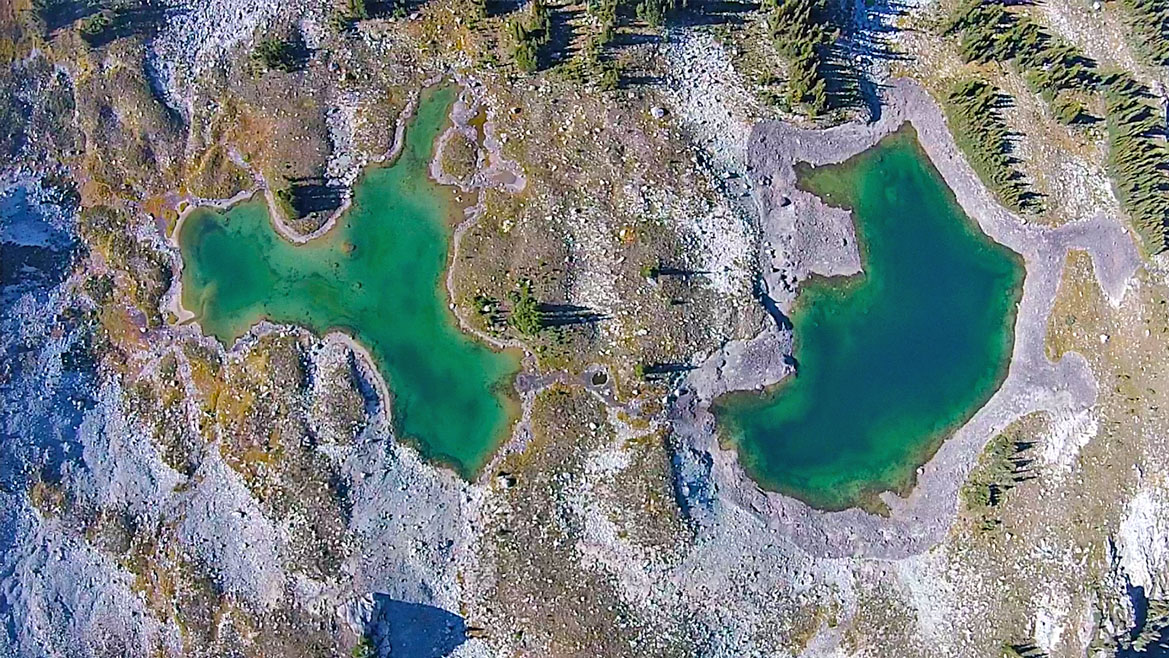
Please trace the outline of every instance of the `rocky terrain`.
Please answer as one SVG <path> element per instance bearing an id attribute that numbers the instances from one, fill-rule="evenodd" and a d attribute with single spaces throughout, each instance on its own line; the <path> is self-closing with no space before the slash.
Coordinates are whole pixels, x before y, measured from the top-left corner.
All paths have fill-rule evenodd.
<path id="1" fill-rule="evenodd" d="M 1102 129 L 1063 127 L 1015 68 L 965 63 L 937 25 L 954 3 L 835 3 L 842 57 L 861 79 L 856 104 L 821 117 L 773 100 L 762 62 L 791 71 L 766 38 L 766 9 L 736 2 L 680 8 L 662 28 L 624 4 L 600 61 L 620 67 L 619 85 L 587 74 L 592 39 L 606 28 L 593 3 L 556 2 L 536 73 L 510 61 L 508 22 L 525 9 L 505 3 L 439 0 L 422 3 L 162 0 L 150 3 L 19 0 L 0 10 L 0 618 L 0 656 L 1153 656 L 1169 618 L 1169 425 L 1169 261 L 1142 249 L 1114 189 Z M 1000 391 L 923 466 L 909 495 L 881 494 L 882 509 L 824 512 L 757 486 L 743 472 L 708 409 L 721 393 L 770 387 L 792 373 L 793 332 L 785 317 L 806 278 L 855 273 L 863 268 L 849 215 L 796 188 L 794 163 L 840 163 L 908 121 L 964 209 L 990 237 L 1022 255 L 1027 270 L 1009 374 Z M 363 348 L 344 335 L 262 323 L 228 347 L 203 334 L 180 303 L 177 225 L 190 209 L 264 196 L 280 233 L 299 243 L 324 233 L 344 211 L 362 169 L 394 159 L 421 88 L 439 83 L 462 89 L 430 170 L 467 208 L 455 231 L 445 291 L 463 330 L 492 345 L 524 350 L 524 368 L 514 382 L 523 410 L 510 438 L 473 481 L 424 460 L 395 434 L 387 387 Z M 1026 174 L 1046 200 L 1037 214 L 1005 209 L 947 127 L 944 88 L 975 68 L 1017 99 L 1005 112 Z M 1127 4 L 1053 0 L 1021 9 L 1104 64 L 1130 71 L 1164 109 L 1169 73 L 1126 38 Z M 525 284 L 543 304 L 574 309 L 589 320 L 526 332 L 481 310 Z"/>

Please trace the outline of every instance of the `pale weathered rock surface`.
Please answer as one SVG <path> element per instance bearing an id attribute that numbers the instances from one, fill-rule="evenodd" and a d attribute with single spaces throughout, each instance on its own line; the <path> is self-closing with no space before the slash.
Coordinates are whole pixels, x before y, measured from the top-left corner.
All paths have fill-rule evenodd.
<path id="1" fill-rule="evenodd" d="M 1071 203 L 1085 212 L 1056 228 L 1041 227 L 1001 208 L 963 160 L 931 95 L 910 80 L 890 80 L 878 121 L 818 130 L 770 120 L 730 48 L 708 31 L 685 26 L 643 52 L 665 63 L 662 89 L 650 90 L 636 116 L 690 148 L 678 184 L 715 192 L 681 199 L 669 189 L 612 182 L 621 213 L 653 217 L 679 235 L 677 258 L 700 271 L 679 287 L 639 275 L 635 284 L 693 306 L 723 344 L 692 354 L 658 382 L 627 378 L 628 362 L 541 371 L 530 353 L 516 382 L 522 407 L 514 435 L 477 479 L 466 482 L 394 436 L 388 390 L 362 347 L 340 331 L 323 336 L 263 322 L 228 348 L 202 335 L 180 304 L 181 263 L 164 214 L 145 210 L 147 198 L 124 203 L 126 239 L 142 248 L 127 272 L 81 234 L 80 208 L 113 202 L 83 182 L 62 182 L 44 152 L 61 159 L 76 146 L 71 130 L 37 118 L 18 157 L 0 171 L 0 547 L 0 656 L 348 655 L 363 639 L 378 656 L 633 655 L 756 656 L 979 656 L 1024 640 L 1055 656 L 1077 655 L 1131 633 L 1145 601 L 1169 599 L 1169 501 L 1165 480 L 1163 412 L 1136 408 L 1154 397 L 1164 352 L 1123 370 L 1101 357 L 1159 317 L 1148 295 L 1169 280 L 1164 258 L 1142 261 L 1113 206 Z M 720 439 L 709 404 L 721 394 L 770 387 L 792 373 L 792 329 L 784 317 L 807 277 L 857 274 L 862 266 L 850 216 L 795 188 L 794 163 L 835 164 L 871 146 L 907 120 L 966 211 L 989 236 L 1023 255 L 1027 272 L 1009 376 L 998 393 L 923 466 L 908 498 L 883 494 L 890 515 L 821 511 L 753 484 Z M 151 89 L 175 115 L 180 151 L 221 137 L 187 123 L 206 116 L 204 88 L 275 26 L 294 26 L 311 49 L 329 43 L 333 7 L 290 2 L 176 0 L 159 30 L 138 42 Z M 459 244 L 469 233 L 542 220 L 517 210 L 496 226 L 479 224 L 488 206 L 537 195 L 513 149 L 526 135 L 500 131 L 496 119 L 522 117 L 520 81 L 465 76 L 469 55 L 460 51 L 437 64 L 395 60 L 393 74 L 430 80 L 446 66 L 464 88 L 430 170 L 435 178 L 479 197 L 455 232 L 452 262 L 464 268 Z M 370 61 L 333 52 L 320 69 L 348 73 L 262 118 L 312 106 L 324 126 L 321 178 L 345 189 L 342 206 L 308 232 L 283 221 L 274 191 L 278 177 L 224 144 L 250 185 L 211 200 L 174 188 L 162 196 L 225 208 L 263 190 L 286 237 L 304 242 L 330 229 L 363 167 L 397 154 L 418 89 L 403 92 L 390 122 L 372 111 L 386 99 L 360 68 Z M 566 297 L 604 315 L 598 359 L 665 331 L 629 309 L 624 246 L 638 238 L 603 221 L 585 188 L 554 200 L 565 252 Z M 965 510 L 961 491 L 988 441 L 1038 413 L 1045 425 L 1029 430 L 1037 482 L 1020 483 L 997 525 Z M 1098 295 L 1121 321 L 1093 332 L 1094 346 L 1048 358 L 1057 299 L 1069 279 L 1068 254 L 1084 251 L 1091 261 L 1090 285 L 1065 294 Z M 119 305 L 125 316 L 100 317 L 102 276 L 146 281 L 143 253 L 156 254 L 172 277 L 155 310 Z M 349 45 L 380 57 L 417 47 L 425 16 L 353 26 Z M 34 101 L 72 90 L 71 76 L 30 55 L 21 94 Z M 473 140 L 483 137 L 474 173 L 460 178 L 443 169 L 443 148 L 454 138 Z M 474 329 L 450 276 L 445 284 L 464 328 L 497 345 L 519 344 Z M 1068 175 L 1101 195 L 1109 189 L 1087 165 Z M 647 140 L 606 156 L 635 167 Z M 134 350 L 115 351 L 107 327 L 123 327 Z M 1117 407 L 1127 377 L 1151 383 Z M 94 60 L 107 72 L 125 64 L 107 52 Z M 524 93 L 552 93 L 560 88 L 541 80 Z M 258 402 L 231 406 L 245 388 Z M 158 324 L 143 318 L 153 311 L 174 314 Z M 754 301 L 753 316 L 731 306 Z"/>

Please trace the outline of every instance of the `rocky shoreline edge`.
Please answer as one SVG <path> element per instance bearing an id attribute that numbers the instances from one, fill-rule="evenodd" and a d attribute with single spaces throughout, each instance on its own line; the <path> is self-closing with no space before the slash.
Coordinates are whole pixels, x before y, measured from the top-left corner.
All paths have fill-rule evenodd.
<path id="1" fill-rule="evenodd" d="M 394 143 L 388 152 L 365 166 L 392 166 L 403 148 L 407 125 L 413 119 L 423 91 L 450 79 L 462 89 L 449 112 L 450 123 L 436 139 L 428 173 L 433 182 L 475 195 L 475 203 L 465 208 L 461 219 L 452 231 L 443 281 L 448 295 L 448 306 L 460 330 L 496 350 L 519 350 L 523 356 L 521 370 L 517 373 L 514 394 L 519 413 L 506 439 L 500 444 L 474 480 L 487 482 L 495 467 L 508 455 L 523 449 L 530 435 L 530 410 L 535 394 L 553 383 L 572 381 L 587 388 L 599 388 L 602 394 L 612 394 L 608 387 L 590 387 L 585 383 L 594 370 L 573 378 L 562 372 L 540 373 L 529 350 L 519 341 L 492 337 L 474 327 L 455 304 L 454 272 L 463 235 L 477 224 L 485 211 L 485 192 L 492 187 L 519 194 L 527 184 L 520 165 L 505 158 L 490 113 L 482 127 L 482 142 L 475 172 L 464 181 L 444 171 L 444 150 L 458 134 L 478 142 L 479 135 L 471 121 L 484 109 L 482 84 L 458 74 L 444 74 L 431 77 L 411 96 L 395 124 Z M 224 346 L 201 330 L 196 313 L 182 305 L 182 261 L 178 236 L 186 219 L 197 209 L 226 210 L 262 194 L 274 228 L 283 239 L 300 246 L 327 234 L 351 205 L 351 190 L 342 203 L 317 230 L 302 234 L 287 222 L 262 174 L 244 162 L 233 152 L 233 158 L 253 176 L 254 186 L 222 200 L 185 196 L 176 199 L 178 218 L 166 241 L 172 264 L 172 283 L 161 304 L 163 310 L 174 315 L 174 331 L 185 331 L 225 354 L 238 353 L 268 334 L 305 331 L 298 327 L 261 320 L 231 345 Z M 340 344 L 353 352 L 363 377 L 372 385 L 378 398 L 377 421 L 392 429 L 392 392 L 368 350 L 345 330 L 331 329 L 319 337 L 322 345 Z"/>
<path id="2" fill-rule="evenodd" d="M 1061 279 L 1067 251 L 1086 250 L 1091 256 L 1097 281 L 1111 303 L 1118 304 L 1142 260 L 1126 229 L 1114 218 L 1102 214 L 1081 218 L 1055 229 L 1029 224 L 1000 205 L 959 152 L 941 110 L 925 89 L 909 79 L 896 79 L 885 90 L 881 118 L 869 124 L 851 123 L 823 130 L 805 129 L 772 120 L 754 125 L 747 148 L 747 163 L 760 220 L 761 301 L 774 317 L 757 336 L 745 341 L 732 341 L 704 361 L 685 381 L 670 413 L 678 441 L 675 459 L 679 498 L 692 516 L 714 518 L 716 506 L 727 503 L 750 511 L 811 555 L 830 557 L 850 556 L 895 559 L 921 553 L 943 539 L 957 512 L 957 493 L 986 443 L 1015 420 L 1031 412 L 1073 413 L 1094 404 L 1098 385 L 1085 359 L 1073 352 L 1053 364 L 1044 352 L 1047 322 Z M 1015 339 L 1007 377 L 992 398 L 919 469 L 916 485 L 904 499 L 888 491 L 879 496 L 891 513 L 885 518 L 855 508 L 832 512 L 817 510 L 792 497 L 761 489 L 747 476 L 734 450 L 721 448 L 710 403 L 724 393 L 770 387 L 789 374 L 792 337 L 784 315 L 795 298 L 798 282 L 811 275 L 832 276 L 858 273 L 862 267 L 849 211 L 829 207 L 796 185 L 795 162 L 823 165 L 840 163 L 872 146 L 908 121 L 913 127 L 923 148 L 965 211 L 988 236 L 1023 256 L 1026 274 L 1014 328 Z"/>

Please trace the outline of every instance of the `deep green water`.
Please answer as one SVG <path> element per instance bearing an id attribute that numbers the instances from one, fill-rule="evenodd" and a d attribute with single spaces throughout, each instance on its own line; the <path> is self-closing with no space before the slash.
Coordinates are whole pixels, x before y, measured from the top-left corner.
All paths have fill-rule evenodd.
<path id="1" fill-rule="evenodd" d="M 457 90 L 446 88 L 424 93 L 417 115 L 407 130 L 404 151 L 392 166 L 368 170 L 356 186 L 353 205 L 329 233 L 304 245 L 294 245 L 276 234 L 262 198 L 238 205 L 225 213 L 202 209 L 186 218 L 178 237 L 184 263 L 182 304 L 195 313 L 204 330 L 228 346 L 261 319 L 304 326 L 318 333 L 341 328 L 369 350 L 391 390 L 394 423 L 400 434 L 416 443 L 427 457 L 448 463 L 467 476 L 481 466 L 508 431 L 516 404 L 506 392 L 519 365 L 516 355 L 495 352 L 463 335 L 448 307 L 444 276 L 451 236 L 451 214 L 459 212 L 448 192 L 429 179 L 427 170 L 435 139 L 444 125 Z"/>
<path id="2" fill-rule="evenodd" d="M 837 166 L 800 169 L 800 186 L 835 206 L 852 208 L 862 250 L 863 276 L 805 281 L 792 313 L 798 374 L 767 394 L 734 394 L 718 401 L 714 410 L 738 449 L 745 468 L 763 487 L 788 493 L 820 508 L 839 509 L 859 504 L 880 491 L 911 487 L 916 470 L 947 437 L 989 399 L 1004 377 L 1012 346 L 1014 316 L 1024 274 L 1020 258 L 985 235 L 960 209 L 954 196 L 918 144 L 913 129 L 906 127 L 883 140 L 879 145 Z"/>

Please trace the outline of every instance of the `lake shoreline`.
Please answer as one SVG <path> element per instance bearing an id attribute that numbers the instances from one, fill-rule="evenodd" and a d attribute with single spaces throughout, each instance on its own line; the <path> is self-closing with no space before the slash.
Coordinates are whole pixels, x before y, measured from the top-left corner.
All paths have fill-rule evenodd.
<path id="1" fill-rule="evenodd" d="M 477 342 L 515 362 L 515 372 L 502 381 L 496 394 L 504 407 L 506 422 L 492 443 L 495 447 L 486 460 L 470 472 L 449 455 L 433 453 L 416 439 L 404 435 L 393 419 L 394 393 L 372 354 L 346 327 L 334 327 L 318 334 L 322 345 L 338 343 L 353 352 L 366 378 L 373 386 L 379 399 L 377 417 L 391 427 L 396 438 L 416 452 L 427 463 L 442 470 L 450 471 L 464 481 L 473 482 L 482 476 L 500 448 L 511 440 L 525 412 L 524 396 L 516 388 L 516 379 L 524 370 L 524 359 L 529 355 L 515 344 L 488 336 L 470 326 L 456 310 L 451 287 L 451 272 L 457 256 L 458 241 L 464 231 L 479 218 L 483 209 L 483 191 L 497 181 L 497 171 L 519 168 L 499 154 L 500 144 L 494 137 L 494 127 L 489 121 L 483 129 L 491 141 L 484 148 L 494 159 L 490 167 L 479 167 L 474 176 L 474 186 L 454 184 L 441 168 L 442 149 L 455 131 L 465 130 L 479 103 L 472 81 L 454 74 L 454 86 L 460 88 L 451 109 L 446 114 L 446 125 L 431 145 L 433 156 L 426 164 L 428 177 L 446 192 L 449 187 L 450 207 L 445 231 L 450 232 L 446 261 L 436 286 L 438 294 L 445 295 L 453 326 L 472 342 Z M 311 331 L 302 327 L 261 318 L 227 346 L 203 330 L 197 313 L 182 304 L 183 262 L 179 240 L 184 224 L 198 210 L 225 212 L 247 202 L 262 202 L 273 230 L 282 239 L 296 246 L 305 245 L 330 233 L 353 206 L 353 187 L 349 189 L 341 206 L 332 212 L 324 224 L 310 233 L 300 233 L 284 218 L 263 175 L 232 155 L 252 176 L 256 184 L 225 199 L 207 199 L 189 196 L 171 197 L 179 216 L 166 238 L 173 252 L 172 284 L 161 303 L 163 310 L 174 315 L 174 327 L 198 333 L 225 355 L 242 350 L 267 335 L 287 331 Z M 423 95 L 453 76 L 435 76 L 413 93 L 396 121 L 393 144 L 387 153 L 363 165 L 359 178 L 371 169 L 394 166 L 405 147 L 406 133 L 416 114 Z M 458 192 L 478 191 L 477 202 L 472 206 L 453 200 Z M 510 191 L 518 191 L 524 184 L 522 173 L 518 173 L 504 187 Z"/>
<path id="2" fill-rule="evenodd" d="M 942 261 L 933 261 L 939 277 L 946 277 L 951 295 L 966 278 L 946 274 L 946 265 L 971 266 L 978 253 L 1012 269 L 1001 292 L 972 305 L 963 293 L 951 303 L 936 301 L 968 315 L 959 325 L 976 324 L 989 303 L 1000 320 L 986 324 L 978 334 L 987 338 L 987 345 L 971 345 L 971 356 L 991 344 L 995 353 L 989 368 L 963 391 L 978 391 L 977 397 L 934 407 L 932 418 L 900 442 L 905 451 L 898 460 L 861 461 L 882 464 L 865 477 L 840 475 L 850 483 L 831 487 L 815 486 L 816 476 L 788 466 L 781 467 L 782 475 L 772 469 L 783 450 L 767 447 L 759 420 L 743 426 L 741 414 L 760 416 L 788 404 L 784 397 L 801 393 L 783 390 L 802 381 L 803 377 L 786 377 L 764 391 L 731 391 L 716 398 L 710 408 L 721 426 L 720 445 L 737 449 L 743 468 L 762 489 L 796 498 L 821 511 L 841 511 L 855 506 L 882 515 L 889 511 L 879 496 L 887 490 L 901 497 L 908 496 L 916 485 L 916 470 L 1000 388 L 1008 373 L 1017 308 L 1022 292 L 1024 261 L 1020 255 L 987 238 L 976 223 L 962 212 L 952 191 L 947 187 L 922 147 L 912 124 L 906 121 L 872 148 L 835 165 L 811 166 L 799 161 L 794 167 L 798 189 L 818 197 L 830 209 L 855 213 L 863 180 L 874 175 L 870 162 L 881 153 L 902 153 L 913 156 L 923 175 L 937 188 L 937 217 L 945 216 L 940 223 L 925 221 L 908 235 L 893 237 L 900 222 L 888 222 L 872 215 L 851 214 L 854 234 L 864 273 L 832 276 L 812 274 L 800 282 L 800 293 L 783 310 L 793 324 L 793 358 L 804 368 L 806 377 L 832 376 L 807 363 L 809 355 L 831 350 L 832 339 L 812 337 L 816 326 L 838 312 L 846 312 L 865 294 L 871 276 L 888 281 L 888 273 L 931 249 L 911 249 L 894 262 L 886 255 L 890 244 L 911 240 L 922 231 L 934 235 L 936 249 L 944 249 L 955 238 L 970 242 Z M 879 304 L 899 317 L 918 313 L 922 327 L 933 324 L 929 317 L 933 310 L 910 308 L 897 310 L 899 296 L 909 293 L 918 277 L 904 277 L 894 297 Z M 848 443 L 850 436 L 865 436 L 884 444 L 880 434 L 865 434 L 865 422 L 849 431 L 821 433 Z M 850 191 L 817 189 L 816 177 L 825 175 L 831 180 L 847 178 Z M 817 299 L 837 309 L 809 326 L 809 317 L 816 317 Z M 817 406 L 829 405 L 839 396 L 820 390 Z M 871 346 L 861 352 L 879 354 L 898 349 L 886 343 L 881 349 Z M 849 380 L 863 380 L 867 373 L 881 371 L 870 367 L 853 373 Z M 905 386 L 904 376 L 890 381 L 890 386 Z M 854 411 L 855 399 L 846 405 L 846 415 Z M 897 320 L 891 316 L 883 318 L 881 326 Z M 926 329 L 922 331 L 960 331 L 960 326 L 948 330 Z M 907 390 L 898 399 L 914 399 Z M 945 380 L 959 375 L 956 371 L 948 371 Z M 900 216 L 909 217 L 916 211 L 904 210 Z M 770 454 L 772 467 L 766 466 Z"/>
<path id="3" fill-rule="evenodd" d="M 180 250 L 178 237 L 187 218 L 194 212 L 201 209 L 226 211 L 259 195 L 263 195 L 274 230 L 283 238 L 296 245 L 305 244 L 328 233 L 352 204 L 352 186 L 348 186 L 342 204 L 332 212 L 322 225 L 310 233 L 301 233 L 290 225 L 280 209 L 263 173 L 248 164 L 236 149 L 229 149 L 229 156 L 235 164 L 248 172 L 253 182 L 252 186 L 226 198 L 214 199 L 185 194 L 172 196 L 170 203 L 178 212 L 175 224 L 164 237 L 177 255 Z M 421 88 L 411 95 L 395 122 L 394 141 L 386 153 L 362 167 L 362 171 L 371 166 L 391 166 L 404 147 L 406 126 L 413 119 L 422 91 L 442 81 L 443 75 L 426 81 Z M 183 260 L 179 256 L 172 275 L 172 285 L 165 294 L 161 305 L 163 311 L 175 314 L 175 325 L 198 324 L 194 311 L 184 308 L 181 302 Z"/>
<path id="4" fill-rule="evenodd" d="M 1034 411 L 1069 413 L 1091 406 L 1096 396 L 1096 381 L 1083 358 L 1074 353 L 1052 364 L 1044 354 L 1046 327 L 1068 249 L 1086 249 L 1092 256 L 1098 283 L 1114 305 L 1123 297 L 1127 283 L 1140 264 L 1140 257 L 1125 228 L 1104 214 L 1080 218 L 1056 229 L 1029 224 L 1000 206 L 958 151 L 940 108 L 923 88 L 904 78 L 886 88 L 881 118 L 869 124 L 852 123 L 823 130 L 804 129 L 776 121 L 764 121 L 753 127 L 746 154 L 760 220 L 761 299 L 775 318 L 754 338 L 729 343 L 693 370 L 671 412 L 680 443 L 687 448 L 681 455 L 708 455 L 708 460 L 685 460 L 677 466 L 682 480 L 703 480 L 725 500 L 755 511 L 809 554 L 835 557 L 854 556 L 898 558 L 923 552 L 944 537 L 956 514 L 959 488 L 987 442 L 1016 419 Z M 732 391 L 765 390 L 791 374 L 792 332 L 787 317 L 802 281 L 814 275 L 830 277 L 860 273 L 861 261 L 850 212 L 829 206 L 797 186 L 795 163 L 804 161 L 814 166 L 840 163 L 870 148 L 907 121 L 914 127 L 920 144 L 962 208 L 987 236 L 1022 256 L 1025 269 L 1022 297 L 1017 309 L 1012 350 L 1006 377 L 995 394 L 918 469 L 916 486 L 904 498 L 887 491 L 879 496 L 890 515 L 879 517 L 856 508 L 821 512 L 794 498 L 762 489 L 746 475 L 736 451 L 722 448 L 710 406 L 715 398 Z M 698 515 L 707 507 L 696 500 L 686 505 Z M 684 498 L 695 495 L 683 484 L 679 494 Z"/>

